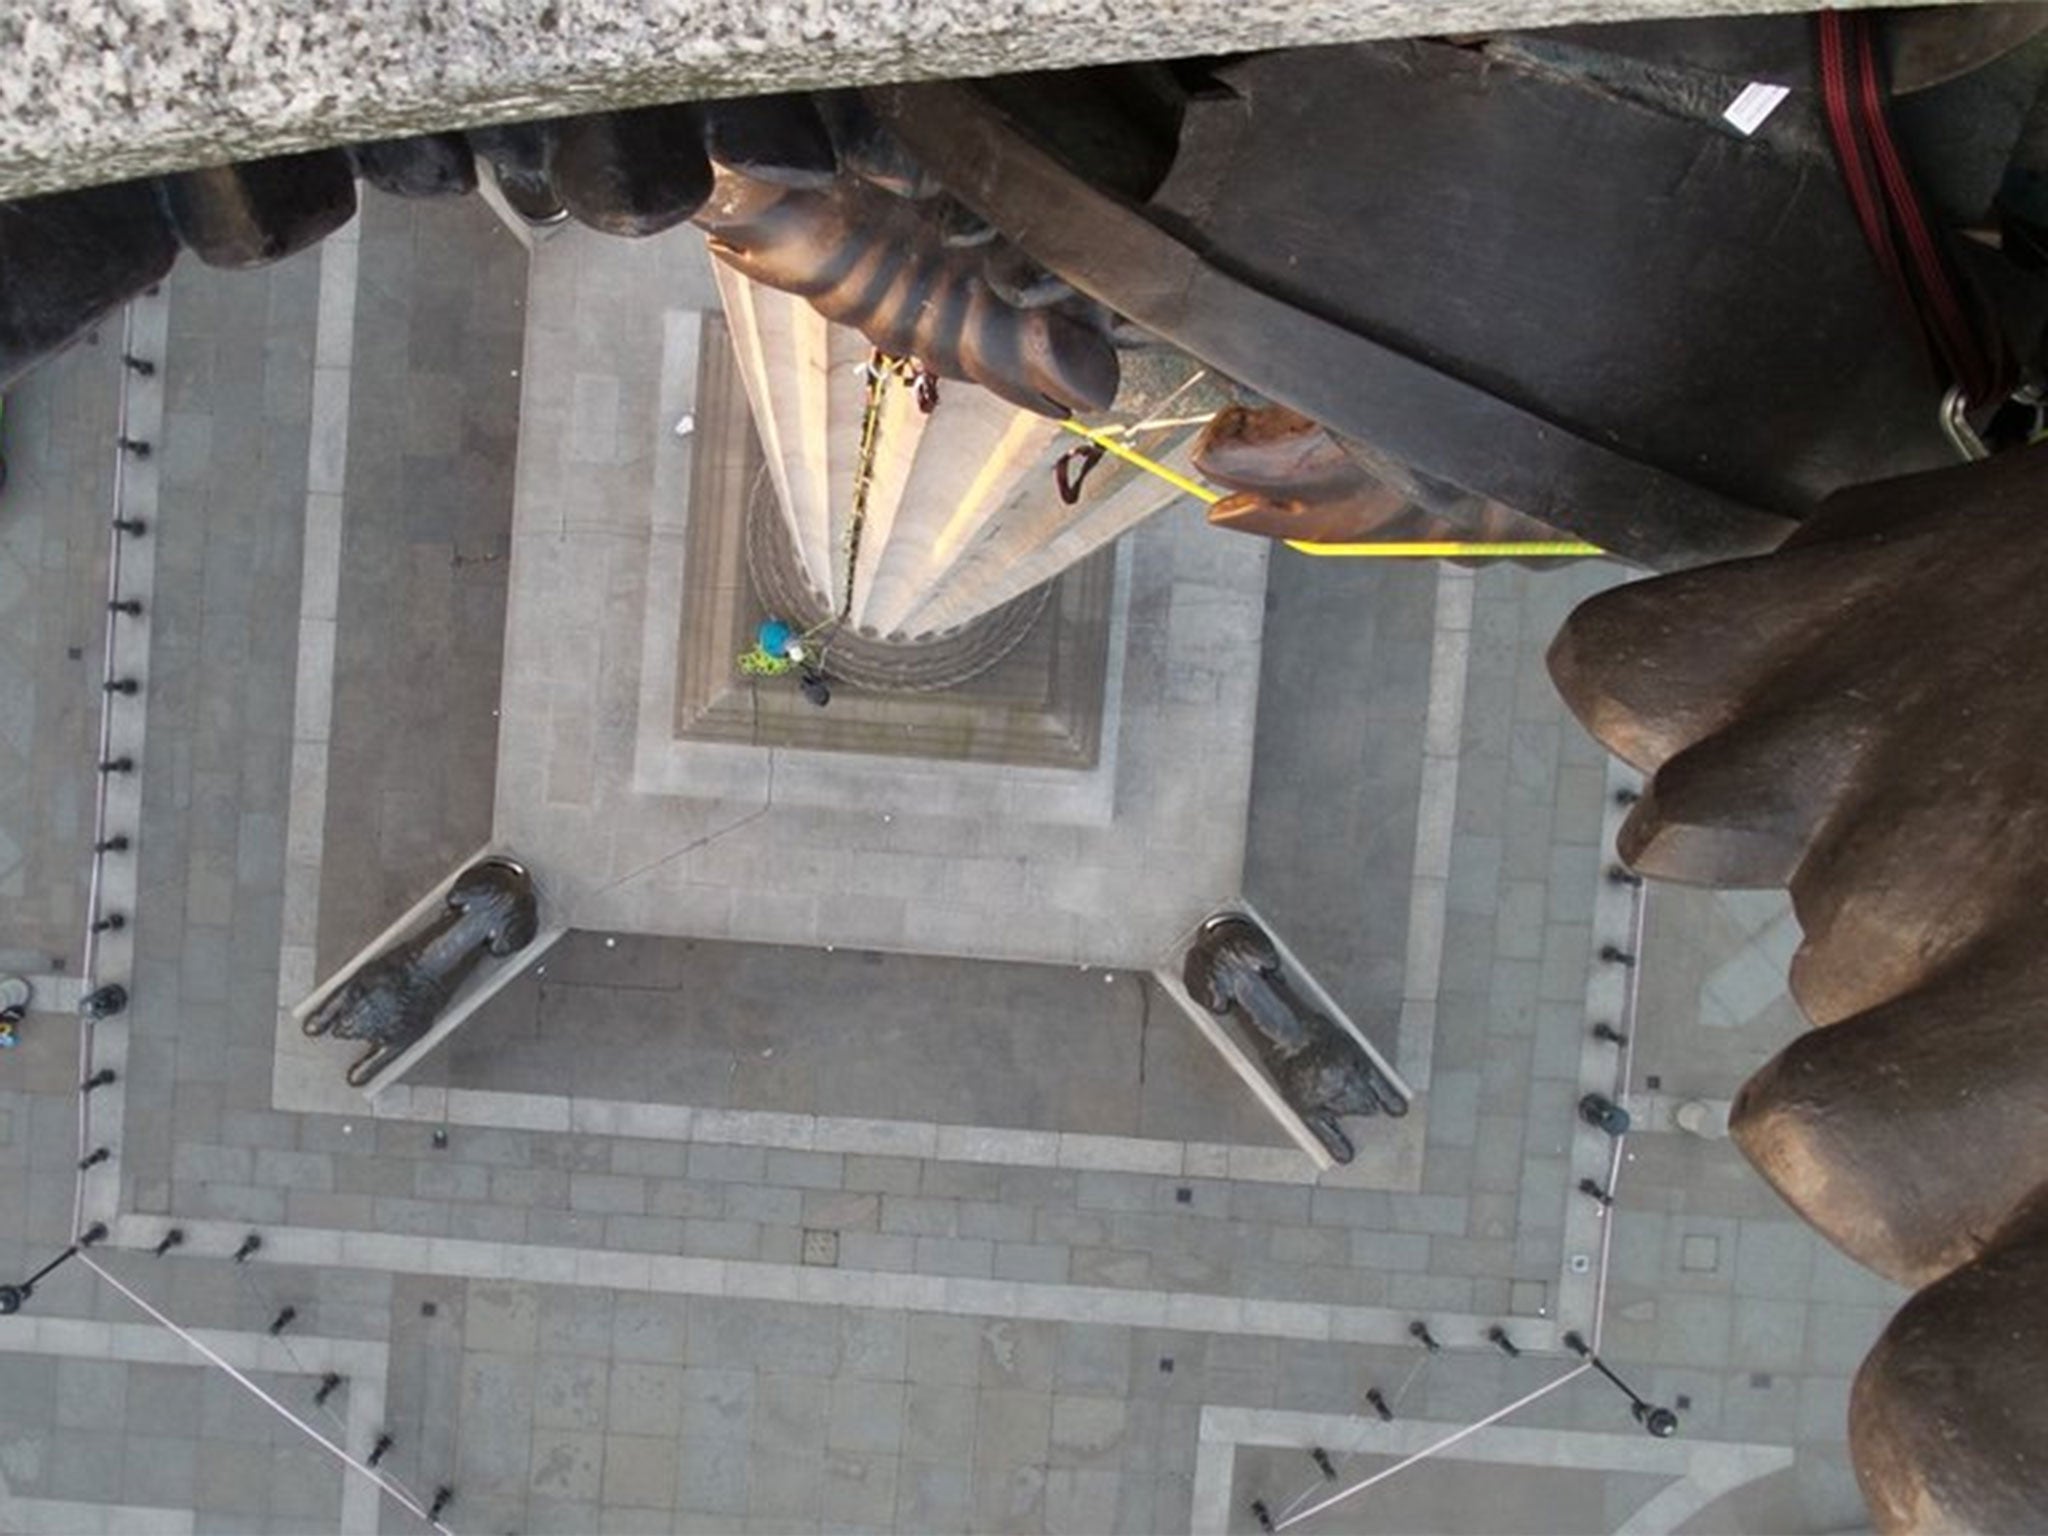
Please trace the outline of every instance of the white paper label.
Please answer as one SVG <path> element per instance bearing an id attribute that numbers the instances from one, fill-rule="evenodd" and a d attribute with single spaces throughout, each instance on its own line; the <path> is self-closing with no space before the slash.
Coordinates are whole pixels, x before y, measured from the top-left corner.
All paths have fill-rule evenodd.
<path id="1" fill-rule="evenodd" d="M 1790 94 L 1789 87 L 1750 81 L 1724 111 L 1723 118 L 1744 136 L 1752 135 Z"/>

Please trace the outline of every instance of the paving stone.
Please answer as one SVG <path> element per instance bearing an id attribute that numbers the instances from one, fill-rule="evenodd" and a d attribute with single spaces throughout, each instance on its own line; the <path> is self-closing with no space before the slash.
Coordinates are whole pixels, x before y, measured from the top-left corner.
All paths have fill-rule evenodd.
<path id="1" fill-rule="evenodd" d="M 843 1156 L 837 1154 L 781 1151 L 768 1152 L 764 1172 L 767 1183 L 803 1189 L 833 1190 L 842 1187 L 845 1169 Z"/>
<path id="2" fill-rule="evenodd" d="M 1737 1294 L 1748 1297 L 1803 1298 L 1810 1291 L 1814 1256 L 1819 1245 L 1813 1233 L 1796 1223 L 1748 1220 L 1740 1224 L 1735 1261 L 1735 1289 Z"/>
<path id="3" fill-rule="evenodd" d="M 834 1451 L 825 1457 L 821 1505 L 833 1513 L 834 1523 L 853 1528 L 878 1529 L 887 1524 L 895 1510 L 898 1457 Z"/>
<path id="4" fill-rule="evenodd" d="M 1318 1188 L 1313 1191 L 1309 1214 L 1310 1221 L 1318 1225 L 1382 1228 L 1394 1221 L 1394 1208 L 1388 1196 L 1376 1191 L 1360 1191 L 1331 1188 Z"/>
<path id="5" fill-rule="evenodd" d="M 902 1448 L 908 1387 L 899 1382 L 866 1381 L 841 1379 L 833 1383 L 827 1445 L 830 1451 L 892 1456 L 899 1454 Z"/>
<path id="6" fill-rule="evenodd" d="M 173 1158 L 173 1179 L 180 1183 L 205 1184 L 250 1185 L 254 1170 L 254 1155 L 248 1148 L 216 1146 L 186 1140 L 175 1147 Z"/>
<path id="7" fill-rule="evenodd" d="M 884 1196 L 881 1209 L 881 1227 L 883 1232 L 922 1237 L 948 1237 L 957 1232 L 959 1206 L 952 1201 Z"/>
<path id="8" fill-rule="evenodd" d="M 993 1274 L 994 1244 L 985 1240 L 921 1237 L 916 1240 L 916 1269 L 922 1273 L 948 1276 L 989 1277 Z"/>
<path id="9" fill-rule="evenodd" d="M 1665 1297 L 1659 1305 L 1659 1359 L 1675 1364 L 1703 1366 L 1726 1362 L 1731 1342 L 1731 1305 L 1728 1297 L 1678 1294 Z"/>
<path id="10" fill-rule="evenodd" d="M 976 1394 L 972 1386 L 939 1384 L 915 1379 L 906 1388 L 902 1448 L 904 1457 L 956 1464 L 966 1463 L 971 1457 L 975 1438 Z"/>
<path id="11" fill-rule="evenodd" d="M 530 1487 L 535 1498 L 589 1503 L 601 1497 L 606 1437 L 597 1433 L 570 1429 L 535 1428 L 531 1456 Z"/>
<path id="12" fill-rule="evenodd" d="M 906 1235 L 882 1234 L 855 1231 L 840 1234 L 839 1261 L 843 1268 L 903 1273 L 916 1269 L 916 1252 L 919 1239 Z"/>
<path id="13" fill-rule="evenodd" d="M 116 1362 L 63 1357 L 55 1362 L 56 1425 L 67 1430 L 92 1430 L 118 1432 L 124 1425 L 127 1408 L 129 1366 Z"/>
<path id="14" fill-rule="evenodd" d="M 1030 1242 L 1033 1233 L 1034 1215 L 1033 1211 L 988 1201 L 968 1200 L 958 1206 L 958 1230 L 962 1237 L 994 1240 L 1009 1243 Z"/>
<path id="15" fill-rule="evenodd" d="M 680 1298 L 622 1293 L 613 1299 L 611 1330 L 612 1353 L 617 1359 L 674 1362 L 684 1359 L 686 1303 Z"/>
<path id="16" fill-rule="evenodd" d="M 460 1463 L 456 1475 L 469 1483 L 486 1486 L 524 1484 L 528 1474 L 528 1459 L 531 1453 L 533 1364 L 531 1357 L 470 1352 L 462 1359 L 460 1393 Z"/>
<path id="17" fill-rule="evenodd" d="M 683 1221 L 682 1246 L 683 1252 L 702 1257 L 736 1259 L 754 1259 L 761 1255 L 762 1228 L 753 1222 L 693 1219 Z"/>
<path id="18" fill-rule="evenodd" d="M 1350 1234 L 1349 1262 L 1356 1266 L 1387 1270 L 1422 1271 L 1428 1268 L 1430 1239 L 1420 1234 L 1377 1231 L 1355 1231 Z"/>
<path id="19" fill-rule="evenodd" d="M 977 1466 L 1043 1466 L 1049 1452 L 1052 1397 L 1044 1392 L 985 1389 L 979 1394 L 975 1427 L 975 1460 Z"/>
<path id="20" fill-rule="evenodd" d="M 603 1219 L 604 1244 L 607 1248 L 625 1251 L 672 1253 L 681 1251 L 685 1246 L 683 1222 L 674 1218 L 613 1215 Z M 457 1211 L 455 1221 L 459 1224 L 461 1212 Z"/>
<path id="21" fill-rule="evenodd" d="M 648 1211 L 653 1214 L 666 1217 L 716 1219 L 725 1215 L 727 1191 L 741 1186 L 699 1183 L 680 1180 L 665 1179 L 649 1182 Z"/>
<path id="22" fill-rule="evenodd" d="M 699 1144 L 690 1147 L 688 1159 L 689 1177 L 694 1180 L 728 1183 L 760 1183 L 765 1179 L 767 1155 L 761 1148 L 723 1146 Z"/>
<path id="23" fill-rule="evenodd" d="M 539 1313 L 536 1325 L 536 1345 L 544 1355 L 569 1354 L 601 1357 L 611 1355 L 614 1345 L 614 1294 L 604 1290 L 558 1286 L 539 1287 Z"/>
<path id="24" fill-rule="evenodd" d="M 832 1191 L 805 1191 L 801 1197 L 799 1218 L 802 1226 L 809 1229 L 855 1230 L 874 1231 L 879 1228 L 881 1202 L 878 1194 Z"/>
<path id="25" fill-rule="evenodd" d="M 204 1383 L 202 1371 L 193 1367 L 140 1363 L 127 1365 L 126 1420 L 129 1431 L 162 1436 L 179 1436 L 194 1433 L 203 1413 Z M 142 1500 L 176 1504 L 177 1500 Z"/>
<path id="26" fill-rule="evenodd" d="M 1807 1327 L 1807 1359 L 1815 1369 L 1835 1374 L 1853 1373 L 1890 1318 L 1884 1310 L 1864 1307 L 1815 1305 L 1812 1310 Z"/>
<path id="27" fill-rule="evenodd" d="M 1120 1394 L 1113 1396 L 1054 1396 L 1049 1445 L 1054 1466 L 1119 1466 L 1127 1415 L 1127 1403 Z"/>
<path id="28" fill-rule="evenodd" d="M 490 1198 L 492 1169 L 480 1164 L 443 1161 L 423 1161 L 415 1165 L 414 1190 L 422 1198 L 440 1200 L 481 1201 Z"/>
<path id="29" fill-rule="evenodd" d="M 683 1144 L 621 1138 L 611 1144 L 611 1172 L 620 1175 L 664 1179 L 679 1179 L 685 1175 L 690 1148 Z M 474 1155 L 465 1151 L 466 1158 Z"/>
<path id="30" fill-rule="evenodd" d="M 608 1432 L 603 1438 L 604 1452 L 602 1487 L 605 1504 L 662 1510 L 674 1508 L 677 1485 L 678 1467 L 674 1443 L 666 1439 Z M 691 1466 L 692 1507 L 704 1507 L 694 1502 L 704 1492 L 704 1466 Z"/>
<path id="31" fill-rule="evenodd" d="M 1389 1197 L 1389 1223 L 1397 1229 L 1434 1235 L 1455 1236 L 1466 1231 L 1467 1205 L 1463 1199 L 1439 1195 L 1394 1195 Z"/>
<path id="32" fill-rule="evenodd" d="M 1738 1298 L 1734 1305 L 1733 1363 L 1784 1369 L 1805 1358 L 1807 1305 L 1804 1301 L 1763 1300 L 1754 1298 Z"/>
<path id="33" fill-rule="evenodd" d="M 973 1517 L 973 1478 L 968 1467 L 955 1463 L 919 1460 L 906 1454 L 897 1473 L 896 1529 L 908 1531 L 968 1530 Z"/>
<path id="34" fill-rule="evenodd" d="M 577 1431 L 592 1435 L 603 1429 L 608 1417 L 610 1364 L 604 1359 L 583 1355 L 544 1354 L 536 1361 L 533 1411 L 536 1470 L 540 1463 L 540 1430 Z M 583 1493 L 558 1493 L 564 1498 L 597 1498 L 596 1489 Z M 596 1464 L 602 1461 L 599 1448 L 592 1448 L 593 1478 Z M 621 1364 L 638 1366 L 643 1363 L 627 1361 Z"/>
<path id="35" fill-rule="evenodd" d="M 1154 1208 L 1156 1202 L 1155 1181 L 1147 1175 L 1090 1171 L 1080 1173 L 1077 1202 L 1082 1210 L 1142 1212 Z"/>
<path id="36" fill-rule="evenodd" d="M 569 1204 L 571 1209 L 601 1214 L 643 1214 L 646 1210 L 646 1186 L 644 1180 L 611 1174 L 577 1173 L 570 1176 Z"/>
<path id="37" fill-rule="evenodd" d="M 848 1190 L 900 1196 L 915 1196 L 921 1184 L 920 1164 L 916 1159 L 871 1155 L 847 1155 L 844 1161 L 843 1172 L 844 1187 Z"/>
<path id="38" fill-rule="evenodd" d="M 747 1509 L 751 1524 L 760 1521 L 760 1528 L 782 1530 L 819 1521 L 823 1510 L 824 1465 L 822 1456 L 799 1457 L 780 1453 L 770 1455 L 758 1452 L 747 1461 L 748 1482 Z"/>
<path id="39" fill-rule="evenodd" d="M 1003 1170 L 993 1166 L 953 1161 L 926 1161 L 921 1166 L 920 1191 L 925 1197 L 984 1202 L 997 1199 L 1000 1193 Z"/>
<path id="40" fill-rule="evenodd" d="M 978 1328 L 979 1346 L 978 1381 L 986 1388 L 1048 1390 L 1054 1377 L 1056 1353 L 1059 1345 L 1059 1325 L 1032 1320 L 989 1319 Z"/>
<path id="41" fill-rule="evenodd" d="M 683 1367 L 636 1360 L 614 1361 L 609 1373 L 606 1423 L 610 1431 L 655 1436 L 672 1436 L 681 1434 L 684 1375 Z"/>
<path id="42" fill-rule="evenodd" d="M 1039 1465 L 1003 1463 L 976 1464 L 974 1480 L 975 1507 L 973 1529 L 1003 1532 L 1042 1530 L 1044 1521 L 1045 1469 Z"/>
<path id="43" fill-rule="evenodd" d="M 438 1201 L 379 1197 L 373 1201 L 373 1218 L 377 1227 L 384 1232 L 417 1236 L 445 1236 L 448 1232 L 448 1206 Z"/>
<path id="44" fill-rule="evenodd" d="M 803 1194 L 799 1189 L 768 1186 L 731 1185 L 723 1191 L 723 1211 L 725 1216 L 735 1220 L 763 1225 L 803 1226 Z"/>
<path id="45" fill-rule="evenodd" d="M 1065 1246 L 1053 1244 L 998 1242 L 994 1251 L 993 1274 L 995 1278 L 1043 1284 L 1065 1284 L 1069 1281 L 1071 1253 Z"/>
<path id="46" fill-rule="evenodd" d="M 1354 1234 L 1341 1228 L 1278 1226 L 1268 1232 L 1267 1243 L 1270 1256 L 1277 1263 L 1301 1265 L 1348 1263 L 1352 1261 Z"/>

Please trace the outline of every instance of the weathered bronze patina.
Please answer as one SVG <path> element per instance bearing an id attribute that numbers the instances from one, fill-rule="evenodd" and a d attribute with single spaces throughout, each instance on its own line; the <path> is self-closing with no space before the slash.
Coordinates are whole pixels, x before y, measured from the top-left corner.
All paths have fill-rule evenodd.
<path id="1" fill-rule="evenodd" d="M 1851 1419 L 1852 1452 L 1872 1508 L 1886 1531 L 2048 1529 L 2048 1416 L 2037 1389 L 2048 1348 L 2048 1042 L 2040 1018 L 2048 989 L 2048 758 L 2048 691 L 2039 681 L 2048 634 L 2048 446 L 1982 463 L 1860 487 L 1833 497 L 1776 553 L 1612 589 L 1581 606 L 1551 648 L 1551 671 L 1568 703 L 1603 743 L 1652 777 L 1621 831 L 1621 854 L 1644 874 L 1701 885 L 1788 887 L 1806 938 L 1792 965 L 1791 993 L 1816 1026 L 1748 1080 L 1733 1105 L 1732 1136 L 1788 1203 L 1852 1257 L 1921 1293 L 1896 1319 L 1859 1377 Z"/>
<path id="2" fill-rule="evenodd" d="M 1338 1164 L 1351 1162 L 1356 1149 L 1340 1123 L 1345 1116 L 1406 1115 L 1407 1100 L 1346 1030 L 1305 1002 L 1284 975 L 1280 959 L 1268 936 L 1250 920 L 1230 913 L 1208 921 L 1184 958 L 1183 981 L 1190 994 L 1213 1014 L 1235 1020 L 1283 1096 Z"/>
<path id="3" fill-rule="evenodd" d="M 1335 544 L 1375 541 L 1543 541 L 1564 537 L 1558 530 L 1505 506 L 1404 468 L 1359 441 L 1345 439 L 1299 413 L 1280 406 L 1232 406 L 1215 413 L 1192 454 L 1195 466 L 1206 481 L 1231 492 L 1208 509 L 1211 525 L 1271 538 Z"/>
<path id="4" fill-rule="evenodd" d="M 539 911 L 531 880 L 523 866 L 505 858 L 488 858 L 464 870 L 447 893 L 444 910 L 431 924 L 368 962 L 303 1022 L 305 1034 L 367 1041 L 369 1046 L 346 1073 L 350 1085 L 365 1086 L 427 1032 L 483 957 L 508 958 L 536 937 Z"/>
<path id="5" fill-rule="evenodd" d="M 1911 1299 L 1893 1319 L 1857 1374 L 1850 1403 L 1850 1432 L 1861 1489 L 1881 1530 L 1919 1532 L 2036 1532 L 2046 1528 L 2042 1450 L 2048 1443 L 2048 1395 L 2041 1391 L 2042 1359 L 2048 1340 L 2048 1200 L 2037 1196 L 1986 1241 L 1982 1254 Z"/>

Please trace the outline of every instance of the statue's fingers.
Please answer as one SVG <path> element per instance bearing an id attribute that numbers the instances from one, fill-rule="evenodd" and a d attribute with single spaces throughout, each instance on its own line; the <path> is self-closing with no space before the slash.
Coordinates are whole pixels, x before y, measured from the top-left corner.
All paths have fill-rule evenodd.
<path id="1" fill-rule="evenodd" d="M 2041 1462 L 2048 1443 L 2048 1394 L 2041 1391 L 2041 1342 L 2048 1337 L 2048 1189 L 2038 1194 L 1987 1244 L 1984 1253 L 1911 1299 L 1891 1321 L 1859 1371 L 1850 1397 L 1849 1438 L 1856 1474 L 1878 1530 L 1889 1532 L 2019 1532 L 2048 1530 L 2048 1479 Z"/>
<path id="2" fill-rule="evenodd" d="M 1730 726 L 1754 694 L 1804 651 L 1822 645 L 1844 610 L 1869 588 L 1872 575 L 1853 560 L 1836 560 L 1831 552 L 1798 551 L 1734 561 L 1613 588 L 1588 599 L 1571 614 L 1550 647 L 1547 666 L 1565 703 L 1592 735 L 1634 767 L 1651 773 L 1684 749 Z"/>
<path id="3" fill-rule="evenodd" d="M 1621 829 L 1617 849 L 1624 861 L 1643 874 L 1683 883 L 1724 887 L 1783 887 L 1790 881 L 1819 829 L 1826 824 L 1857 776 L 1857 720 L 1868 710 L 1842 694 L 1825 694 L 1784 709 L 1757 708 L 1663 761 Z"/>
<path id="4" fill-rule="evenodd" d="M 2004 953 L 1964 962 L 1935 983 L 1858 1016 L 1800 1036 L 1742 1086 L 1731 1111 L 1730 1132 L 1749 1159 L 1802 1216 L 1850 1256 L 1902 1284 L 1925 1284 L 1975 1257 L 1987 1236 L 2007 1222 L 2048 1170 L 2048 1035 L 2041 1030 L 2037 1001 L 2048 978 L 2048 960 L 2015 944 Z"/>

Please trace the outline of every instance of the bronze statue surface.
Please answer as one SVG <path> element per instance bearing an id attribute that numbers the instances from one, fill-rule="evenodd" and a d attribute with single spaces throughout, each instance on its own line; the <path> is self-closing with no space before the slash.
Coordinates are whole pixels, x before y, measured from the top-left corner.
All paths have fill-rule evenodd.
<path id="1" fill-rule="evenodd" d="M 527 870 L 510 859 L 490 857 L 459 874 L 444 899 L 444 910 L 427 926 L 370 960 L 302 1022 L 306 1035 L 368 1041 L 369 1047 L 345 1074 L 351 1086 L 365 1086 L 427 1032 L 486 953 L 499 959 L 511 956 L 534 940 L 538 926 L 537 900 Z"/>
<path id="2" fill-rule="evenodd" d="M 1276 1087 L 1337 1163 L 1350 1163 L 1356 1152 L 1340 1121 L 1347 1116 L 1406 1115 L 1408 1101 L 1345 1028 L 1308 1005 L 1286 979 L 1278 954 L 1266 934 L 1248 919 L 1228 913 L 1208 921 L 1183 958 L 1183 982 L 1191 996 L 1212 1013 L 1236 1021 Z"/>
<path id="3" fill-rule="evenodd" d="M 1850 1406 L 1850 1433 L 1859 1485 L 1880 1529 L 1889 1531 L 2033 1533 L 2043 1529 L 2048 1496 L 2042 1449 L 2048 1445 L 2048 1395 L 2041 1390 L 2044 1357 L 2048 1357 L 2048 1198 L 2036 1197 L 1986 1242 L 1983 1253 L 1911 1299 L 1892 1320 L 1855 1377 Z"/>
<path id="4" fill-rule="evenodd" d="M 2048 1038 L 2041 1025 L 2048 984 L 2048 690 L 2040 680 L 2048 639 L 2048 445 L 1982 463 L 1858 487 L 1832 497 L 1778 552 L 1613 589 L 1582 604 L 1551 647 L 1551 672 L 1566 700 L 1595 736 L 1651 777 L 1620 835 L 1621 855 L 1644 874 L 1702 885 L 1788 887 L 1805 937 L 1791 969 L 1791 994 L 1815 1026 L 1750 1078 L 1735 1100 L 1730 1131 L 1747 1156 L 1801 1215 L 1856 1260 L 1919 1291 L 1865 1363 L 1851 1413 L 1851 1453 L 1884 1530 L 2048 1529 L 2048 1420 L 2037 1387 L 2048 1359 Z"/>
<path id="5" fill-rule="evenodd" d="M 1193 464 L 1207 482 L 1231 492 L 1209 508 L 1208 521 L 1214 526 L 1270 538 L 1328 544 L 1399 541 L 1536 542 L 1563 538 L 1557 528 L 1399 465 L 1362 443 L 1339 436 L 1299 413 L 1280 406 L 1250 407 L 1239 405 L 1219 410 L 1209 421 L 1193 453 Z"/>

